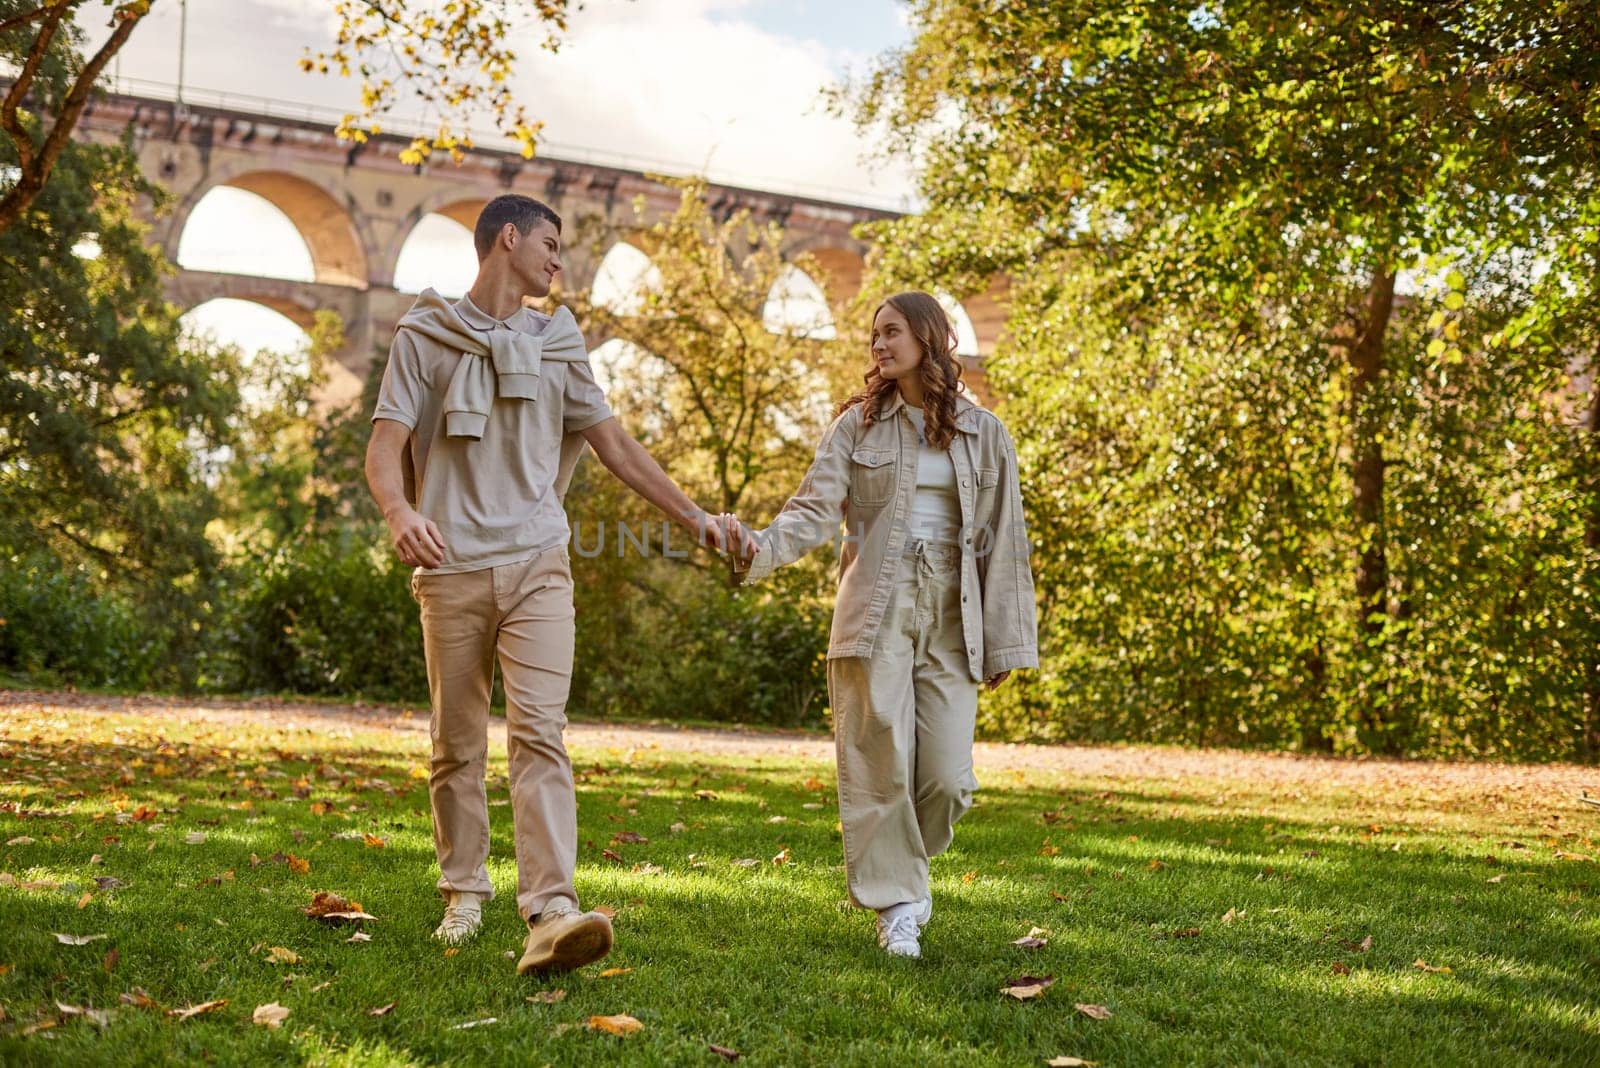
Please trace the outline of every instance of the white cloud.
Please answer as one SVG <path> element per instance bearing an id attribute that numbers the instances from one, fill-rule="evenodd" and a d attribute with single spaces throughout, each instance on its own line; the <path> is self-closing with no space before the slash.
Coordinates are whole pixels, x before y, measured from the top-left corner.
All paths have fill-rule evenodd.
<path id="1" fill-rule="evenodd" d="M 861 163 L 867 143 L 848 120 L 827 115 L 819 94 L 844 68 L 859 68 L 869 56 L 761 28 L 758 8 L 745 0 L 591 0 L 574 18 L 558 54 L 539 48 L 543 31 L 530 25 L 519 32 L 518 95 L 532 116 L 545 121 L 546 154 L 626 156 L 668 172 L 708 171 L 715 180 L 893 207 L 905 206 L 912 182 L 904 167 Z M 334 24 L 330 0 L 195 0 L 189 11 L 186 83 L 198 102 L 206 89 L 235 95 L 233 106 L 250 107 L 250 97 L 289 111 L 302 104 L 342 110 L 352 106 L 358 85 L 346 79 L 299 74 L 295 66 L 304 48 L 330 44 Z M 144 92 L 177 81 L 178 6 L 157 4 L 125 48 L 116 69 L 122 77 L 145 80 Z M 92 42 L 104 38 L 105 30 L 88 11 L 85 24 Z"/>

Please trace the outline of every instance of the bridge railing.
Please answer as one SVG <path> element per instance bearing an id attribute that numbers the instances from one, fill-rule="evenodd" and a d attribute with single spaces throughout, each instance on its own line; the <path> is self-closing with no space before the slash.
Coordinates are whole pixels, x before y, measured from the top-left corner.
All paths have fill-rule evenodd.
<path id="1" fill-rule="evenodd" d="M 327 127 L 331 133 L 348 112 L 342 109 L 214 89 L 184 86 L 180 95 L 176 84 L 137 78 L 102 76 L 99 85 L 110 94 Z M 713 171 L 709 177 L 715 182 L 853 206 L 905 213 L 916 209 L 909 197 L 877 196 L 826 184 L 798 181 L 776 176 L 759 176 Z M 552 160 L 668 175 L 686 175 L 704 172 L 706 167 L 644 155 L 595 149 L 540 138 L 540 155 Z M 385 118 L 381 124 L 383 134 L 406 138 L 432 136 L 438 129 L 414 118 Z M 480 150 L 519 152 L 518 143 L 498 135 L 469 129 L 462 131 Z"/>

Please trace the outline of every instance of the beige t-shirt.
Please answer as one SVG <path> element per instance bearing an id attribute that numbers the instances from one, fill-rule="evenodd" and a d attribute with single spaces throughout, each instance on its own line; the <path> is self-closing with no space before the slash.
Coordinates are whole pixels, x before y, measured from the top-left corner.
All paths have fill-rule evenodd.
<path id="1" fill-rule="evenodd" d="M 546 360 L 541 364 L 537 400 L 494 399 L 481 439 L 446 437 L 444 399 L 460 354 L 409 329 L 396 332 L 372 419 L 394 420 L 411 428 L 410 449 L 416 480 L 417 511 L 437 525 L 445 544 L 445 562 L 436 569 L 417 569 L 424 574 L 464 573 L 521 561 L 564 543 L 570 538 L 567 518 L 555 488 L 562 435 L 594 426 L 613 415 L 588 363 Z M 481 332 L 508 329 L 539 335 L 550 319 L 525 307 L 503 321 L 496 321 L 464 298 L 454 306 L 468 325 Z"/>

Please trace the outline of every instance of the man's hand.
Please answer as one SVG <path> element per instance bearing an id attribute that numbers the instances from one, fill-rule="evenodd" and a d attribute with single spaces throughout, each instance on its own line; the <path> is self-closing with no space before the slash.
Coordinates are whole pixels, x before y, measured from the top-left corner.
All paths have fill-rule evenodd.
<path id="1" fill-rule="evenodd" d="M 435 568 L 443 564 L 445 559 L 444 542 L 435 524 L 407 505 L 396 509 L 388 521 L 392 541 L 401 560 L 408 565 Z"/>
<path id="2" fill-rule="evenodd" d="M 727 515 L 729 539 L 729 551 L 735 571 L 748 571 L 759 549 L 759 545 L 752 533 L 733 512 Z"/>
<path id="3" fill-rule="evenodd" d="M 987 690 L 993 691 L 999 688 L 1008 678 L 1011 673 L 1010 671 L 1004 671 L 988 678 L 985 685 Z"/>

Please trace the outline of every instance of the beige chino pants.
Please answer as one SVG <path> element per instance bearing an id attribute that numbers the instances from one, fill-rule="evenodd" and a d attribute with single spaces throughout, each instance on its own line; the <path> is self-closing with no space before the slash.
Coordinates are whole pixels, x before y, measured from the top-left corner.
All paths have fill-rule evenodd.
<path id="1" fill-rule="evenodd" d="M 556 897 L 578 904 L 573 881 L 577 851 L 576 804 L 573 775 L 562 737 L 574 655 L 573 585 L 566 547 L 560 546 L 518 563 L 464 573 L 414 576 L 411 589 L 419 602 L 432 709 L 430 794 L 441 891 L 467 891 L 493 897 L 486 866 L 490 841 L 485 779 L 488 722 L 494 666 L 498 658 L 506 695 L 506 729 L 518 883 L 517 904 L 524 918 L 534 918 Z"/>
<path id="2" fill-rule="evenodd" d="M 959 549 L 916 543 L 901 559 L 895 584 L 871 658 L 838 658 L 829 660 L 829 691 L 835 720 L 839 798 L 849 894 L 856 905 L 877 910 L 923 898 L 929 891 L 929 860 L 949 847 L 955 823 L 969 810 L 976 785 L 971 758 L 979 686 L 971 679 L 962 627 Z"/>

